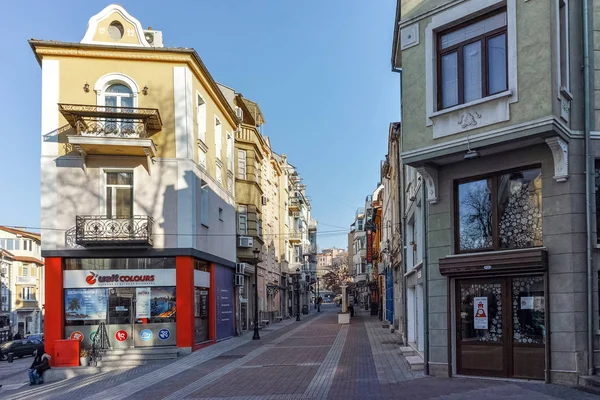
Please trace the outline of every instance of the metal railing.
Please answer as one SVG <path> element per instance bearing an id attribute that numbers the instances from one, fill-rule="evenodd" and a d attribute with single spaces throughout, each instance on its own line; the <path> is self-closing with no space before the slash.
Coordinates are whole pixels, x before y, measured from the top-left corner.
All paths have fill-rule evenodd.
<path id="1" fill-rule="evenodd" d="M 86 136 L 117 138 L 147 138 L 153 133 L 162 130 L 162 122 L 158 110 L 156 109 L 129 107 L 113 107 L 90 105 L 68 104 L 59 104 L 59 110 L 71 126 L 76 129 L 77 135 Z"/>
<path id="2" fill-rule="evenodd" d="M 115 218 L 104 216 L 76 216 L 75 239 L 76 244 L 82 246 L 129 245 L 137 245 L 152 246 L 153 242 L 152 234 L 153 230 L 153 218 L 149 216 L 132 216 L 128 218 Z"/>
<path id="3" fill-rule="evenodd" d="M 92 346 L 90 355 L 92 360 L 93 366 L 98 366 L 98 361 L 101 361 L 103 351 L 110 348 L 110 343 L 109 341 L 105 323 L 104 322 L 100 324 L 92 341 Z"/>

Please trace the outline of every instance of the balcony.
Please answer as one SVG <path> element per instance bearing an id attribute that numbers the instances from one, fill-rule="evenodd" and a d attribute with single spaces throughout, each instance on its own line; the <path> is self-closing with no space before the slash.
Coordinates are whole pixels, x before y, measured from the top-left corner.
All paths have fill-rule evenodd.
<path id="1" fill-rule="evenodd" d="M 103 216 L 76 216 L 75 239 L 76 245 L 87 247 L 97 246 L 98 247 L 113 247 L 130 246 L 151 247 L 153 243 L 152 235 L 153 225 L 153 219 L 149 216 L 133 216 L 130 218 L 114 218 Z"/>
<path id="2" fill-rule="evenodd" d="M 109 107 L 90 105 L 66 104 L 59 104 L 59 111 L 75 131 L 75 135 L 71 134 L 67 136 L 68 143 L 77 149 L 81 154 L 152 156 L 156 156 L 156 148 L 151 136 L 162 129 L 162 122 L 158 109 L 126 107 Z"/>
<path id="3" fill-rule="evenodd" d="M 315 244 L 311 244 L 309 245 L 305 245 L 302 247 L 303 255 L 308 256 L 317 254 L 317 245 Z"/>
<path id="4" fill-rule="evenodd" d="M 302 240 L 302 232 L 292 231 L 289 234 L 289 242 L 292 243 L 300 243 Z"/>
<path id="5" fill-rule="evenodd" d="M 311 231 L 317 231 L 317 221 L 313 219 L 311 219 L 308 223 L 308 230 Z"/>
<path id="6" fill-rule="evenodd" d="M 301 202 L 299 197 L 292 197 L 290 200 L 290 202 L 288 208 L 290 212 L 299 211 L 300 211 Z"/>

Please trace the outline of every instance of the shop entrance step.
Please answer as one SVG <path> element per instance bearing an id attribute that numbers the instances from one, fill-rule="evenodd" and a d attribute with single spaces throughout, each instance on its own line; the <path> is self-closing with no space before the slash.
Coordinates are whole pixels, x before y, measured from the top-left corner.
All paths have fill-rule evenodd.
<path id="1" fill-rule="evenodd" d="M 174 347 L 165 347 L 163 348 L 148 348 L 144 349 L 140 348 L 124 349 L 114 349 L 104 351 L 99 361 L 99 365 L 107 366 L 112 365 L 132 366 L 143 365 L 150 361 L 169 360 L 176 359 L 178 356 L 178 349 Z"/>

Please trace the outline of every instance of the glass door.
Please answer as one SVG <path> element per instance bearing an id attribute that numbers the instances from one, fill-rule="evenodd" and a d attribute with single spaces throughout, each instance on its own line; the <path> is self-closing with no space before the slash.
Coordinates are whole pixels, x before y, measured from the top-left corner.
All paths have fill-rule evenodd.
<path id="1" fill-rule="evenodd" d="M 507 284 L 506 279 L 491 279 L 483 281 L 467 280 L 457 282 L 457 370 L 458 374 L 493 376 L 508 376 L 508 360 L 506 349 L 508 341 L 507 336 L 509 320 L 507 313 Z"/>

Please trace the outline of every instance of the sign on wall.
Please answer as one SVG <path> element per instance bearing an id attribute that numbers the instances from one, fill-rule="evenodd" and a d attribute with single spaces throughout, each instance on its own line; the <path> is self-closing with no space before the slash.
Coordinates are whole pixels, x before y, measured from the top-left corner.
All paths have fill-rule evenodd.
<path id="1" fill-rule="evenodd" d="M 488 301 L 487 297 L 474 297 L 474 329 L 478 329 L 487 330 L 488 328 Z"/>
<path id="2" fill-rule="evenodd" d="M 136 288 L 136 319 L 143 318 L 151 318 L 151 288 Z"/>
<path id="3" fill-rule="evenodd" d="M 175 269 L 154 269 L 132 270 L 123 269 L 125 270 L 70 270 L 64 271 L 63 283 L 65 288 L 82 288 L 105 287 L 137 287 L 160 286 L 176 286 L 176 274 Z"/>
<path id="4" fill-rule="evenodd" d="M 366 253 L 367 263 L 371 263 L 372 261 L 373 241 L 373 233 L 371 230 L 367 230 L 367 236 L 366 234 L 367 240 L 367 244 Z"/>
<path id="5" fill-rule="evenodd" d="M 64 293 L 65 299 L 65 317 L 67 321 L 82 320 L 105 320 L 106 318 L 108 299 L 107 289 L 65 289 Z"/>
<path id="6" fill-rule="evenodd" d="M 233 286 L 233 270 L 230 268 L 216 266 L 215 270 L 216 274 L 216 286 L 215 290 L 216 300 L 216 318 L 217 340 L 224 339 L 233 336 L 234 319 L 233 312 L 234 293 Z"/>

